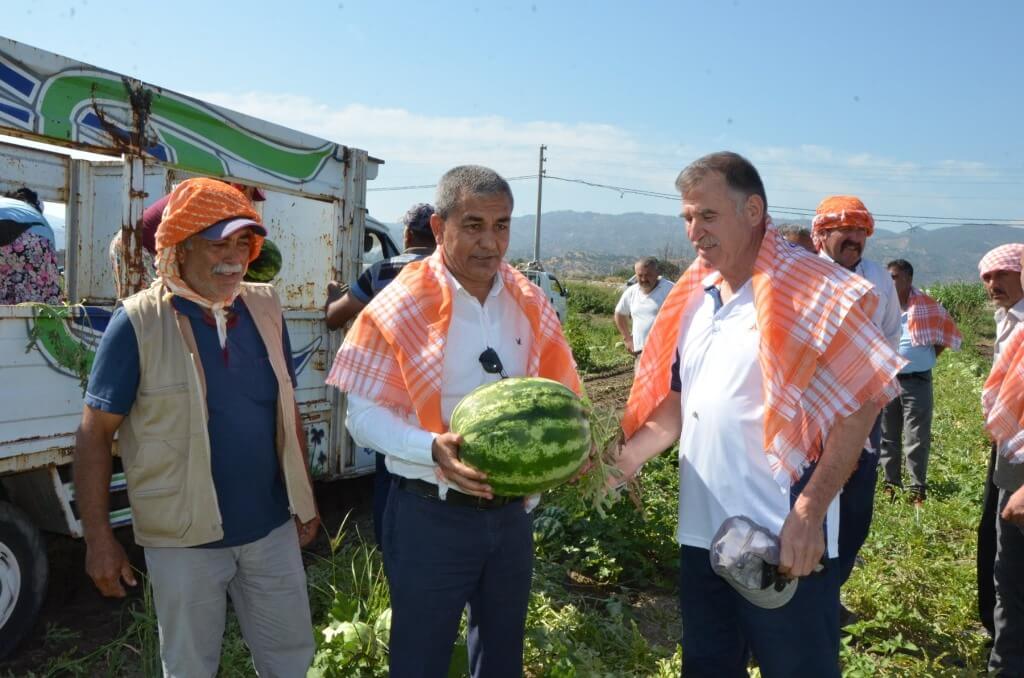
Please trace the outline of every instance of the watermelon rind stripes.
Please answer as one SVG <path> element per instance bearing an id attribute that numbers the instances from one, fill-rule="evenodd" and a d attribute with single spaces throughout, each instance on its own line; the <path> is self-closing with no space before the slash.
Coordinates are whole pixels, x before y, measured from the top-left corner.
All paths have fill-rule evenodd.
<path id="1" fill-rule="evenodd" d="M 558 382 L 542 378 L 525 377 L 504 379 L 479 387 L 466 396 L 456 407 L 451 418 L 451 430 L 464 436 L 459 455 L 465 463 L 488 474 L 487 482 L 497 496 L 525 496 L 556 487 L 572 477 L 588 456 L 591 445 L 590 427 L 586 409 L 573 391 Z"/>

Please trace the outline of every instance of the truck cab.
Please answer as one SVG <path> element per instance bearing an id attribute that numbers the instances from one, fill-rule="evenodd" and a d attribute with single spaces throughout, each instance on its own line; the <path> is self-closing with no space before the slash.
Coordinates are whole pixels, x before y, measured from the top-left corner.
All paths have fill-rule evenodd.
<path id="1" fill-rule="evenodd" d="M 378 261 L 396 256 L 402 251 L 394 242 L 386 225 L 371 216 L 367 215 L 365 221 L 363 256 L 362 266 L 364 271 Z"/>
<path id="2" fill-rule="evenodd" d="M 567 303 L 568 291 L 553 273 L 547 272 L 538 262 L 531 262 L 518 268 L 529 280 L 542 289 L 554 308 L 560 322 L 564 324 L 567 316 Z"/>

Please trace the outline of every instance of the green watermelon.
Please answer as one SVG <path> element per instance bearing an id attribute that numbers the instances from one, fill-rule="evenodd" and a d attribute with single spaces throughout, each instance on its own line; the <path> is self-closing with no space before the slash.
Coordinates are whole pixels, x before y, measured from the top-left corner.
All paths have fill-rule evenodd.
<path id="1" fill-rule="evenodd" d="M 265 239 L 260 252 L 256 259 L 250 263 L 243 280 L 248 282 L 269 283 L 280 272 L 282 265 L 282 256 L 278 247 L 269 239 Z"/>
<path id="2" fill-rule="evenodd" d="M 540 492 L 562 484 L 573 476 L 588 456 L 591 445 L 590 423 L 583 404 L 573 391 L 558 382 L 542 378 L 508 378 L 479 387 L 462 399 L 453 412 L 451 419 L 451 430 L 462 435 L 464 441 L 460 449 L 461 459 L 467 464 L 488 474 L 487 482 L 498 496 L 523 496 Z"/>

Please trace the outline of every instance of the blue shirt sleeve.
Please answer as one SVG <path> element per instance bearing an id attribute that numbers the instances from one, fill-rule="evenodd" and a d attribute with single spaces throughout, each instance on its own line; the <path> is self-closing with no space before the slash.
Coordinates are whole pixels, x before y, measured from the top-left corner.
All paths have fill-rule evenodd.
<path id="1" fill-rule="evenodd" d="M 130 410 L 135 400 L 140 380 L 140 366 L 136 335 L 124 309 L 119 307 L 115 310 L 104 332 L 96 352 L 85 396 L 85 404 L 95 409 L 114 414 L 126 415 Z"/>
<path id="2" fill-rule="evenodd" d="M 290 341 L 286 320 L 282 317 L 282 341 L 284 357 L 292 383 L 293 389 L 297 387 L 297 380 Z"/>
<path id="3" fill-rule="evenodd" d="M 354 285 L 350 287 L 350 292 L 352 296 L 364 304 L 367 304 L 373 298 L 374 294 L 373 276 L 378 267 L 375 264 L 361 274 Z"/>

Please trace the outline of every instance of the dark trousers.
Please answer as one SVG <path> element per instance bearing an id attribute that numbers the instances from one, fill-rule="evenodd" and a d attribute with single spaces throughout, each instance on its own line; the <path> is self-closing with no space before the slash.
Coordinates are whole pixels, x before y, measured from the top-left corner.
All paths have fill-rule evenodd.
<path id="1" fill-rule="evenodd" d="M 522 673 L 523 640 L 532 572 L 533 548 L 532 518 L 518 501 L 499 508 L 484 510 L 453 505 L 413 494 L 393 484 L 385 510 L 383 538 L 392 606 L 390 649 L 390 675 L 394 678 L 444 678 L 448 671 L 463 609 L 468 605 L 468 646 L 470 671 L 473 678 L 521 677 Z"/>
<path id="2" fill-rule="evenodd" d="M 383 520 L 385 508 L 393 477 L 386 467 L 384 454 L 377 451 L 374 481 L 373 498 L 373 526 L 375 539 L 379 549 L 383 547 Z"/>
<path id="3" fill-rule="evenodd" d="M 683 677 L 747 678 L 746 664 L 751 654 L 755 657 L 765 678 L 826 678 L 839 676 L 839 573 L 837 560 L 829 559 L 823 571 L 800 579 L 796 594 L 785 606 L 772 610 L 760 608 L 748 602 L 711 569 L 708 550 L 683 545 L 680 550 L 680 606 L 682 625 Z"/>
<path id="4" fill-rule="evenodd" d="M 977 531 L 977 581 L 979 618 L 991 638 L 995 636 L 993 617 L 995 606 L 994 565 L 996 554 L 996 519 L 998 511 L 998 490 L 992 482 L 993 473 L 997 449 L 995 443 L 991 447 L 989 462 L 986 475 L 982 505 L 982 512 Z"/>
<path id="5" fill-rule="evenodd" d="M 1007 678 L 1024 678 L 1024 529 L 997 517 L 997 549 L 994 567 L 994 579 L 996 603 L 994 613 L 995 636 L 989 663 L 989 672 Z M 999 489 L 998 511 L 1000 515 L 1012 493 L 1006 490 Z"/>
<path id="6" fill-rule="evenodd" d="M 869 533 L 873 514 L 873 507 L 878 471 L 878 446 L 880 438 L 880 420 L 876 420 L 870 435 L 872 450 L 866 449 L 862 451 L 857 467 L 845 485 L 840 496 L 840 508 L 838 546 L 840 585 L 845 584 L 853 569 L 858 552 L 865 542 Z"/>

